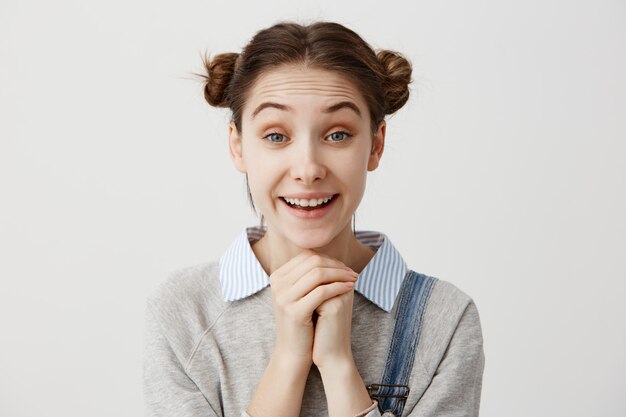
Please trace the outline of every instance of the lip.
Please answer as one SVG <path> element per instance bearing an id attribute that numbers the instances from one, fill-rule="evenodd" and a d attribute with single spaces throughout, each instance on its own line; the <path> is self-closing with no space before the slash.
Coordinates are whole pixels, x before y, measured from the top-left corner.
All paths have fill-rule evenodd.
<path id="1" fill-rule="evenodd" d="M 328 197 L 337 195 L 339 193 L 327 192 L 319 192 L 315 193 L 296 193 L 292 194 L 282 195 L 280 197 L 288 198 L 309 199 L 316 199 Z"/>
<path id="2" fill-rule="evenodd" d="M 303 219 L 311 220 L 318 219 L 325 217 L 333 208 L 336 204 L 336 200 L 339 198 L 339 194 L 333 194 L 334 196 L 330 202 L 326 206 L 312 210 L 297 209 L 292 207 L 281 197 L 278 198 L 281 202 L 280 205 L 284 207 L 287 212 L 293 215 L 298 218 Z"/>

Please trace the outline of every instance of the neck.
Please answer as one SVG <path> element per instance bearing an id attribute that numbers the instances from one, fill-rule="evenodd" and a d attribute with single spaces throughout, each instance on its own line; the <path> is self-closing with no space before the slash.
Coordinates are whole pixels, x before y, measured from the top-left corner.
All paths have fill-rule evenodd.
<path id="1" fill-rule="evenodd" d="M 358 273 L 360 273 L 375 254 L 373 250 L 361 244 L 355 237 L 349 224 L 330 242 L 326 245 L 312 249 L 318 252 L 338 260 Z M 296 245 L 283 236 L 277 233 L 273 233 L 269 226 L 264 236 L 252 245 L 252 249 L 268 276 L 298 254 L 305 249 Z"/>

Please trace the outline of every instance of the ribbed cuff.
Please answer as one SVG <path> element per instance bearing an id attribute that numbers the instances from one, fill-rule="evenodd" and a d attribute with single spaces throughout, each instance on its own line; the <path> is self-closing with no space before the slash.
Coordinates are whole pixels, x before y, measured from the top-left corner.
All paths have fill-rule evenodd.
<path id="1" fill-rule="evenodd" d="M 373 410 L 378 406 L 378 402 L 375 400 L 373 400 L 373 404 L 365 410 L 362 411 L 354 416 L 352 417 L 363 417 Z"/>

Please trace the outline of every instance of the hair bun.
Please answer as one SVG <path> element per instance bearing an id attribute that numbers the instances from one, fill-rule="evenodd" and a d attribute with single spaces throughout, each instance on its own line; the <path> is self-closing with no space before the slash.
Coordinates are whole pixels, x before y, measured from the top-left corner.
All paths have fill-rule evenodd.
<path id="1" fill-rule="evenodd" d="M 409 61 L 399 52 L 387 50 L 379 50 L 376 55 L 378 59 L 384 68 L 386 77 L 383 83 L 388 107 L 387 114 L 392 114 L 401 108 L 407 101 L 409 97 L 409 90 L 408 86 L 412 81 L 411 77 L 412 73 L 412 67 Z"/>
<path id="2" fill-rule="evenodd" d="M 228 87 L 235 71 L 239 53 L 224 53 L 214 56 L 212 60 L 206 55 L 202 58 L 205 74 L 197 74 L 203 79 L 204 85 L 204 95 L 205 99 L 211 106 L 220 107 L 228 107 L 230 103 L 228 97 Z"/>

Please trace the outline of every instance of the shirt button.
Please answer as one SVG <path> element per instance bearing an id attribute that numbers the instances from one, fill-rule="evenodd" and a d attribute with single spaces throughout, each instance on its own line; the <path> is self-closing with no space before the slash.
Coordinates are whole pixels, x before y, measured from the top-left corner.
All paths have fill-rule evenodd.
<path id="1" fill-rule="evenodd" d="M 396 417 L 394 413 L 388 411 L 388 412 L 383 413 L 382 416 L 383 417 Z"/>

